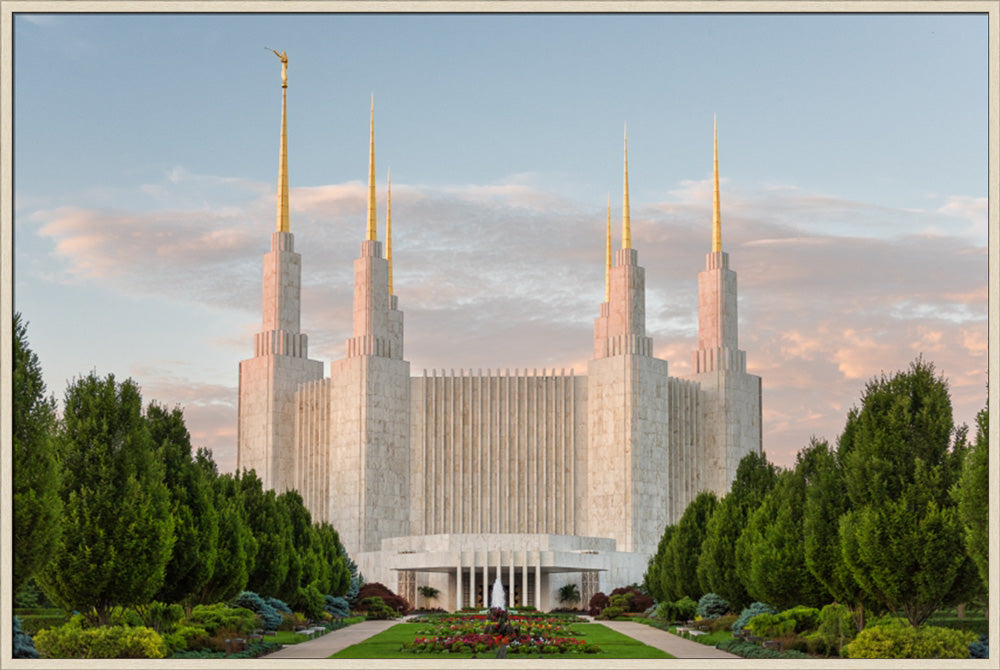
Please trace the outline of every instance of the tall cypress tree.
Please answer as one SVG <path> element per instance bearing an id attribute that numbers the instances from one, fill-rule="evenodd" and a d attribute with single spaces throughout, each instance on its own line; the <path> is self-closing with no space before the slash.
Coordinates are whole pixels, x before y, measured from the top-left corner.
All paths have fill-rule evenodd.
<path id="1" fill-rule="evenodd" d="M 56 452 L 55 428 L 55 399 L 45 397 L 46 390 L 38 357 L 28 346 L 26 324 L 21 321 L 20 314 L 15 313 L 13 320 L 12 395 L 12 458 L 13 548 L 12 559 L 14 592 L 24 585 L 50 558 L 60 533 L 62 504 L 59 494 L 62 476 Z"/>
<path id="2" fill-rule="evenodd" d="M 170 561 L 167 565 L 165 581 L 154 599 L 168 603 L 190 601 L 208 580 L 215 568 L 219 535 L 218 517 L 206 472 L 196 464 L 192 452 L 190 438 L 181 410 L 177 407 L 169 411 L 154 402 L 147 407 L 146 417 L 152 439 L 165 469 L 165 482 L 169 490 L 177 540 Z"/>
<path id="3" fill-rule="evenodd" d="M 965 457 L 962 473 L 952 493 L 958 507 L 959 518 L 963 526 L 966 552 L 975 564 L 984 589 L 988 589 L 989 545 L 988 547 L 989 523 L 988 506 L 989 482 L 988 409 L 984 408 L 977 414 L 976 421 L 977 433 L 972 447 Z"/>
<path id="4" fill-rule="evenodd" d="M 706 491 L 698 494 L 685 510 L 672 535 L 666 554 L 666 560 L 662 569 L 661 579 L 668 586 L 669 600 L 675 600 L 688 596 L 697 601 L 703 594 L 697 574 L 697 567 L 702 545 L 706 535 L 706 528 L 716 508 L 717 499 L 714 493 Z"/>
<path id="5" fill-rule="evenodd" d="M 112 374 L 101 380 L 93 373 L 72 383 L 66 393 L 60 440 L 65 466 L 62 493 L 64 508 L 64 529 L 51 560 L 38 576 L 38 581 L 48 596 L 66 609 L 94 611 L 99 622 L 106 622 L 109 610 L 115 606 L 131 606 L 149 601 L 163 583 L 174 540 L 174 523 L 170 508 L 169 494 L 163 480 L 163 471 L 142 413 L 142 403 L 138 387 L 130 380 L 117 384 Z"/>
<path id="6" fill-rule="evenodd" d="M 953 443 L 954 430 L 951 403 L 946 382 L 935 374 L 934 366 L 918 358 L 908 370 L 889 377 L 884 375 L 868 383 L 852 429 L 849 450 L 843 459 L 845 485 L 854 509 L 840 520 L 841 548 L 852 575 L 868 596 L 892 610 L 903 610 L 912 625 L 919 625 L 938 608 L 961 602 L 970 591 L 971 562 L 962 550 L 963 530 L 949 492 L 960 469 L 955 462 L 963 457 L 962 438 Z"/>
<path id="7" fill-rule="evenodd" d="M 706 534 L 699 558 L 697 571 L 699 582 L 704 592 L 713 592 L 724 598 L 736 612 L 753 601 L 745 587 L 750 564 L 742 563 L 737 559 L 737 542 L 747 526 L 750 514 L 759 507 L 765 495 L 776 484 L 777 468 L 767 461 L 764 453 L 750 453 L 742 458 L 737 469 L 737 474 L 730 491 L 720 502 L 708 523 Z"/>
<path id="8" fill-rule="evenodd" d="M 255 563 L 257 544 L 249 526 L 243 497 L 239 482 L 235 475 L 225 474 L 211 478 L 214 505 L 218 516 L 218 542 L 216 562 L 210 578 L 202 585 L 198 600 L 202 605 L 228 600 L 247 588 L 249 575 Z M 199 449 L 196 459 L 197 464 L 205 470 L 215 473 L 215 465 L 207 451 Z"/>

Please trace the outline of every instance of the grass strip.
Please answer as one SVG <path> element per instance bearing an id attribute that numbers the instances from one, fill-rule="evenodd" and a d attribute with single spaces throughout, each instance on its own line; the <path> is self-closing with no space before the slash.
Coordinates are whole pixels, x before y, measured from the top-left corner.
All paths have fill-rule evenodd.
<path id="1" fill-rule="evenodd" d="M 460 659 L 473 657 L 473 653 L 427 653 L 417 654 L 401 651 L 402 644 L 413 640 L 421 629 L 426 628 L 426 624 L 401 623 L 360 643 L 350 646 L 331 656 L 330 658 L 363 658 L 396 659 L 449 658 Z M 548 655 L 544 658 L 594 658 L 599 659 L 622 658 L 675 658 L 662 650 L 651 647 L 599 624 L 574 624 L 571 628 L 571 636 L 583 638 L 589 643 L 599 644 L 602 651 L 595 654 L 584 654 L 572 653 Z M 510 655 L 509 658 L 538 658 L 537 654 L 527 655 Z M 496 651 L 481 654 L 479 657 L 490 658 L 495 657 Z"/>

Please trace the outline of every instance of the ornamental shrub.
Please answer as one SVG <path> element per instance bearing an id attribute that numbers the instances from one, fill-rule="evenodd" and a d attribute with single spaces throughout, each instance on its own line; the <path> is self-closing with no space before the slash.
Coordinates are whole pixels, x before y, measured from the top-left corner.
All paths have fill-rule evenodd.
<path id="1" fill-rule="evenodd" d="M 145 606 L 142 618 L 145 625 L 152 628 L 161 634 L 165 631 L 170 631 L 183 617 L 184 611 L 182 606 L 178 604 L 167 604 L 162 602 L 154 601 Z"/>
<path id="2" fill-rule="evenodd" d="M 814 634 L 807 636 L 807 641 L 810 645 L 810 650 L 814 653 L 830 656 L 839 655 L 841 648 L 856 636 L 857 630 L 850 612 L 846 606 L 835 603 L 827 604 L 820 612 L 818 628 Z"/>
<path id="3" fill-rule="evenodd" d="M 679 619 L 676 615 L 676 608 L 674 602 L 664 601 L 657 606 L 656 614 L 656 618 L 666 623 L 670 623 Z"/>
<path id="4" fill-rule="evenodd" d="M 277 612 L 285 614 L 291 614 L 292 612 L 291 608 L 283 601 L 277 598 L 269 597 L 264 599 L 265 603 L 274 608 Z"/>
<path id="5" fill-rule="evenodd" d="M 774 638 L 788 635 L 794 632 L 796 622 L 792 619 L 783 617 L 779 614 L 763 613 L 754 616 L 747 623 L 745 627 L 751 631 L 754 636 L 765 638 Z"/>
<path id="6" fill-rule="evenodd" d="M 255 593 L 250 591 L 243 591 L 228 603 L 234 607 L 242 607 L 250 610 L 254 612 L 260 617 L 263 627 L 268 630 L 276 630 L 282 621 L 281 616 L 277 610 L 266 602 L 262 597 Z"/>
<path id="7" fill-rule="evenodd" d="M 765 613 L 776 614 L 776 610 L 765 603 L 759 602 L 755 602 L 743 609 L 738 619 L 733 623 L 732 628 L 733 633 L 737 633 L 741 631 L 754 616 Z"/>
<path id="8" fill-rule="evenodd" d="M 620 594 L 629 598 L 628 605 L 624 607 L 624 611 L 639 613 L 654 605 L 654 599 L 643 593 L 640 589 L 635 586 L 618 587 L 611 592 L 610 598 Z"/>
<path id="9" fill-rule="evenodd" d="M 172 655 L 182 651 L 205 649 L 210 648 L 210 639 L 206 630 L 200 627 L 183 625 L 178 625 L 171 632 L 163 635 L 163 638 L 168 648 L 168 654 Z"/>
<path id="10" fill-rule="evenodd" d="M 796 633 L 801 633 L 817 629 L 820 623 L 820 610 L 816 608 L 804 606 L 798 606 L 785 610 L 780 615 L 782 618 L 794 620 L 795 624 L 794 629 Z"/>
<path id="11" fill-rule="evenodd" d="M 365 612 L 367 619 L 394 619 L 397 613 L 389 606 L 385 602 L 380 596 L 370 596 L 359 600 L 357 607 L 358 609 Z"/>
<path id="12" fill-rule="evenodd" d="M 38 649 L 45 658 L 164 658 L 167 653 L 167 646 L 161 636 L 152 629 L 145 627 L 113 626 L 90 628 L 83 628 L 72 623 L 59 628 L 44 630 L 39 633 L 35 640 Z"/>
<path id="13" fill-rule="evenodd" d="M 634 594 L 614 594 L 609 597 L 609 606 L 619 608 L 623 611 L 628 611 L 631 602 L 634 598 Z"/>
<path id="14" fill-rule="evenodd" d="M 14 615 L 13 622 L 12 658 L 39 658 L 40 656 L 35 647 L 31 636 L 21 630 L 19 618 Z"/>
<path id="15" fill-rule="evenodd" d="M 981 634 L 978 639 L 969 645 L 969 658 L 979 658 L 983 659 L 988 658 L 988 636 L 985 634 Z"/>
<path id="16" fill-rule="evenodd" d="M 623 608 L 614 606 L 608 606 L 602 610 L 600 614 L 597 618 L 604 620 L 611 619 L 621 616 L 624 612 Z"/>
<path id="17" fill-rule="evenodd" d="M 323 594 L 313 585 L 311 584 L 305 587 L 299 587 L 296 591 L 294 603 L 296 609 L 303 612 L 309 617 L 315 619 L 321 618 L 324 612 L 325 601 Z"/>
<path id="18" fill-rule="evenodd" d="M 729 610 L 729 603 L 719 595 L 714 593 L 706 593 L 698 601 L 696 610 L 696 614 L 704 618 L 715 618 L 726 614 Z"/>
<path id="19" fill-rule="evenodd" d="M 209 635 L 215 635 L 219 629 L 224 628 L 237 631 L 241 634 L 245 634 L 257 627 L 259 619 L 258 615 L 250 609 L 239 607 L 230 607 L 223 602 L 211 605 L 198 605 L 194 607 L 190 616 L 186 621 L 188 625 L 204 628 Z"/>
<path id="20" fill-rule="evenodd" d="M 692 598 L 685 596 L 674 603 L 677 613 L 676 615 L 678 619 L 687 620 L 693 620 L 697 614 L 697 609 L 698 605 Z"/>
<path id="21" fill-rule="evenodd" d="M 411 609 L 410 604 L 406 599 L 396 594 L 382 584 L 377 582 L 363 584 L 358 593 L 359 609 L 360 609 L 360 601 L 370 597 L 380 597 L 386 605 L 399 614 L 405 614 Z"/>
<path id="22" fill-rule="evenodd" d="M 325 611 L 335 618 L 339 619 L 348 617 L 350 614 L 350 609 L 347 600 L 342 597 L 338 597 L 330 595 L 326 595 L 324 599 L 324 607 Z"/>
<path id="23" fill-rule="evenodd" d="M 598 616 L 604 608 L 609 605 L 609 597 L 604 593 L 599 591 L 593 595 L 588 604 L 588 612 L 590 616 Z"/>
<path id="24" fill-rule="evenodd" d="M 975 633 L 948 628 L 925 626 L 914 628 L 910 626 L 888 624 L 867 627 L 851 642 L 844 647 L 844 653 L 849 658 L 969 658 L 969 644 L 976 640 Z"/>

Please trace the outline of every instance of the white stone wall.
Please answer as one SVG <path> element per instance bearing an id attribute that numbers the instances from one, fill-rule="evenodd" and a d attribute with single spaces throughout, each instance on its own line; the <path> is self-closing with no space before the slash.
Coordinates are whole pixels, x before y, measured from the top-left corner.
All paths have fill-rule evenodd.
<path id="1" fill-rule="evenodd" d="M 254 336 L 254 357 L 239 363 L 239 389 L 237 469 L 255 470 L 265 488 L 283 491 L 295 487 L 296 468 L 295 435 L 298 416 L 295 392 L 300 383 L 323 378 L 323 363 L 308 359 L 307 336 L 299 332 L 300 290 L 301 261 L 293 246 L 294 239 L 291 233 L 278 231 L 272 234 L 272 249 L 263 257 L 262 330 Z"/>
<path id="2" fill-rule="evenodd" d="M 586 444 L 586 422 L 581 410 L 583 385 L 572 372 L 539 371 L 474 372 L 460 370 L 458 374 L 432 372 L 411 380 L 412 492 L 411 513 L 413 533 L 576 533 L 581 527 L 576 503 L 580 499 L 578 459 L 581 446 Z"/>

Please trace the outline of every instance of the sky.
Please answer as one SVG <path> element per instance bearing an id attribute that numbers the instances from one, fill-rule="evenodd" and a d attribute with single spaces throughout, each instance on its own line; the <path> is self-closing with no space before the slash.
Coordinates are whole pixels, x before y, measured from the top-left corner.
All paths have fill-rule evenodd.
<path id="1" fill-rule="evenodd" d="M 627 123 L 632 243 L 646 272 L 647 333 L 674 376 L 688 375 L 697 341 L 697 275 L 711 246 L 712 118 L 718 121 L 723 246 L 739 281 L 739 335 L 749 371 L 763 379 L 763 449 L 772 462 L 789 467 L 812 436 L 834 442 L 870 379 L 904 369 L 921 355 L 949 382 L 956 424 L 971 424 L 987 398 L 987 19 L 985 14 L 657 14 L 15 14 L 13 50 L 14 167 L 13 294 L 51 394 L 60 400 L 71 380 L 91 372 L 136 380 L 145 400 L 183 409 L 194 447 L 210 447 L 222 471 L 235 469 L 238 362 L 253 355 L 253 334 L 260 329 L 262 261 L 274 229 L 280 114 L 280 63 L 268 48 L 287 52 L 291 232 L 303 262 L 302 330 L 309 335 L 310 357 L 327 363 L 342 357 L 351 328 L 351 267 L 364 235 L 370 110 L 373 98 L 380 238 L 385 224 L 385 183 L 391 167 L 394 287 L 405 319 L 405 353 L 415 376 L 431 369 L 569 369 L 585 374 L 604 286 L 604 233 L 610 196 L 615 245 L 620 243 L 623 133 Z"/>

